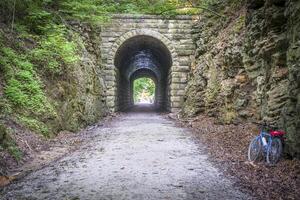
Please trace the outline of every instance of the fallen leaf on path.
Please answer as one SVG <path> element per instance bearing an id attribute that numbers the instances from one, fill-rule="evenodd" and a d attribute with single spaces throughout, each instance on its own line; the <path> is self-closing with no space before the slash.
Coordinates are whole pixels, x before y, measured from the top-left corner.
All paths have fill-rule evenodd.
<path id="1" fill-rule="evenodd" d="M 3 187 L 7 185 L 16 178 L 13 176 L 0 176 L 0 187 Z"/>

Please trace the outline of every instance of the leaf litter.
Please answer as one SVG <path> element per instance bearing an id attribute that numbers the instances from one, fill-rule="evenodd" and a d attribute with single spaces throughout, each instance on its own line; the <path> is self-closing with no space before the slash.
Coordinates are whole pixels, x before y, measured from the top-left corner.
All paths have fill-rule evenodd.
<path id="1" fill-rule="evenodd" d="M 180 119 L 181 124 L 191 128 L 199 140 L 206 145 L 207 152 L 211 155 L 211 159 L 218 167 L 222 169 L 225 174 L 232 177 L 238 185 L 259 199 L 286 199 L 293 200 L 300 199 L 300 160 L 294 159 L 290 159 L 285 156 L 274 166 L 268 166 L 264 160 L 255 163 L 247 161 L 247 153 L 249 144 L 252 138 L 259 134 L 259 128 L 251 123 L 247 123 L 235 125 L 234 124 L 226 125 L 218 123 L 216 118 L 201 115 L 197 116 L 197 117 L 189 119 Z M 172 118 L 176 117 L 168 116 Z"/>

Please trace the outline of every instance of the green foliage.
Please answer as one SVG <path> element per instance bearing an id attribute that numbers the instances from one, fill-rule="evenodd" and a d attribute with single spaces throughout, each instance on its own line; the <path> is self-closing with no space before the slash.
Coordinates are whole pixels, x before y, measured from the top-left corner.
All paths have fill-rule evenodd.
<path id="1" fill-rule="evenodd" d="M 34 14 L 37 10 L 44 10 L 44 14 L 46 14 L 46 9 L 52 6 L 56 1 L 57 0 L 1 0 L 0 3 L 0 7 L 2 15 L 4 21 L 8 22 L 12 22 L 14 18 L 17 19 L 24 19 L 31 15 L 30 14 L 30 13 Z M 37 16 L 33 18 L 37 19 L 35 20 L 40 20 L 40 16 Z"/>
<path id="2" fill-rule="evenodd" d="M 52 108 L 47 100 L 45 95 L 42 89 L 42 84 L 33 68 L 33 64 L 26 60 L 26 56 L 22 55 L 18 55 L 15 51 L 10 48 L 4 47 L 0 49 L 0 57 L 1 63 L 4 67 L 4 71 L 6 84 L 4 93 L 8 100 L 16 107 L 22 109 L 27 110 L 33 113 L 38 113 L 39 115 L 43 115 L 47 113 L 53 113 Z"/>
<path id="3" fill-rule="evenodd" d="M 75 18 L 82 20 L 91 22 L 92 24 L 96 24 L 105 20 L 108 20 L 111 14 L 119 13 L 142 14 L 152 14 L 159 15 L 172 16 L 180 14 L 195 14 L 199 13 L 199 8 L 190 8 L 194 6 L 205 5 L 210 5 L 217 0 L 206 0 L 202 1 L 198 0 L 191 1 L 181 0 L 126 0 L 119 1 L 113 0 L 83 0 L 79 1 L 71 0 L 67 0 L 61 3 L 60 12 L 65 14 L 65 16 L 69 16 L 74 19 Z"/>
<path id="4" fill-rule="evenodd" d="M 14 142 L 11 141 L 6 144 L 7 145 L 7 149 L 10 155 L 14 157 L 14 159 L 17 159 L 15 160 L 20 161 L 22 159 L 23 155 L 23 154 Z"/>
<path id="5" fill-rule="evenodd" d="M 115 10 L 116 9 L 115 5 L 111 4 L 107 4 L 105 3 L 101 0 L 85 0 L 77 1 L 71 0 L 67 0 L 61 3 L 61 5 L 60 12 L 66 14 L 66 16 L 69 16 L 74 19 L 78 19 L 84 21 L 88 21 L 93 24 L 104 21 L 108 19 L 108 13 Z"/>
<path id="6" fill-rule="evenodd" d="M 240 32 L 245 26 L 245 16 L 243 15 L 241 15 L 235 23 L 235 24 L 233 28 L 234 33 L 240 33 Z"/>
<path id="7" fill-rule="evenodd" d="M 87 21 L 93 24 L 97 24 L 109 19 L 111 14 L 120 13 L 143 14 L 150 14 L 172 16 L 182 14 L 198 14 L 204 10 L 208 11 L 218 9 L 225 3 L 219 0 L 188 0 L 190 1 L 182 0 L 121 0 L 123 1 L 115 0 L 2 0 L 0 4 L 7 22 L 13 22 L 13 15 L 15 14 L 18 19 L 25 22 L 31 31 L 40 34 L 45 32 L 44 25 L 49 24 L 55 20 L 57 24 L 61 19 L 61 15 L 65 18 L 74 19 L 78 19 L 82 21 Z M 237 0 L 226 0 L 226 3 L 230 2 L 237 3 Z"/>
<path id="8" fill-rule="evenodd" d="M 26 24 L 29 29 L 30 30 L 38 34 L 43 34 L 50 30 L 51 26 L 52 20 L 53 17 L 51 13 L 47 12 L 47 11 L 36 8 L 32 10 L 31 10 L 27 17 L 25 18 Z"/>
<path id="9" fill-rule="evenodd" d="M 42 135 L 46 137 L 50 137 L 50 132 L 47 126 L 42 122 L 33 118 L 22 116 L 21 115 L 18 119 L 19 122 L 24 125 L 31 130 L 37 133 L 41 133 Z"/>
<path id="10" fill-rule="evenodd" d="M 10 104 L 9 103 L 6 98 L 0 96 L 0 119 L 8 118 L 7 117 L 8 115 L 12 113 L 12 109 Z"/>
<path id="11" fill-rule="evenodd" d="M 4 141 L 6 140 L 7 136 L 7 131 L 5 127 L 1 122 L 0 120 L 0 145 L 4 146 L 2 145 L 4 145 Z"/>
<path id="12" fill-rule="evenodd" d="M 136 102 L 140 99 L 146 98 L 149 99 L 154 99 L 155 89 L 155 84 L 153 80 L 149 78 L 139 78 L 134 81 L 133 91 L 134 89 L 134 101 Z"/>
<path id="13" fill-rule="evenodd" d="M 53 5 L 59 1 L 43 0 L 27 0 L 25 6 L 20 6 L 21 1 L 17 0 L 15 9 L 16 15 L 16 19 L 14 29 L 18 34 L 20 39 L 18 42 L 11 41 L 7 41 L 7 36 L 4 36 L 4 32 L 0 32 L 0 71 L 3 76 L 4 86 L 4 94 L 0 99 L 0 117 L 5 119 L 9 116 L 10 119 L 16 120 L 23 125 L 33 131 L 48 137 L 52 132 L 52 126 L 48 122 L 58 117 L 54 108 L 46 96 L 43 83 L 40 79 L 40 75 L 53 75 L 62 74 L 66 68 L 70 67 L 76 63 L 79 59 L 77 52 L 77 45 L 71 41 L 70 35 L 65 26 L 60 24 L 61 23 L 53 13 L 53 11 L 46 6 Z M 25 44 L 21 41 L 34 41 L 33 46 L 28 49 L 24 49 Z M 14 4 L 8 4 L 5 6 L 10 6 Z M 14 9 L 10 8 L 7 10 L 11 11 Z M 18 12 L 21 7 L 22 11 Z"/>
<path id="14" fill-rule="evenodd" d="M 12 155 L 17 161 L 21 160 L 21 159 L 23 155 L 22 153 L 10 136 L 10 130 L 9 130 L 0 122 L 0 151 L 7 150 L 11 156 Z"/>
<path id="15" fill-rule="evenodd" d="M 46 35 L 42 37 L 38 43 L 38 46 L 31 51 L 31 60 L 39 66 L 43 67 L 47 71 L 53 73 L 58 73 L 62 71 L 62 67 L 66 67 L 76 63 L 79 59 L 79 56 L 77 54 L 77 47 L 75 43 L 71 42 L 66 39 L 67 32 L 64 26 L 53 25 L 52 29 L 53 30 Z"/>
<path id="16" fill-rule="evenodd" d="M 34 66 L 31 62 L 28 61 L 26 56 L 22 54 L 19 54 L 13 50 L 13 49 L 1 46 L 0 51 L 0 63 L 3 67 L 4 77 L 6 84 L 4 90 L 4 96 L 1 101 L 4 108 L 11 113 L 20 118 L 20 122 L 27 127 L 33 131 L 40 132 L 44 135 L 48 135 L 48 131 L 44 124 L 40 121 L 46 118 L 52 118 L 56 116 L 56 114 L 52 106 L 49 102 L 43 90 L 43 85 L 36 73 Z M 33 118 L 31 120 L 27 120 L 26 116 L 30 116 Z"/>

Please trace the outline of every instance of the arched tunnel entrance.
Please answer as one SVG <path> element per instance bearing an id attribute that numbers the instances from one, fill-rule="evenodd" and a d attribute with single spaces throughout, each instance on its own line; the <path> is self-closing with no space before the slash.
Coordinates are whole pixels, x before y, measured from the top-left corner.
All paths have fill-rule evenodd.
<path id="1" fill-rule="evenodd" d="M 116 53 L 114 61 L 117 71 L 117 110 L 127 110 L 134 105 L 133 92 L 133 86 L 134 80 L 144 77 L 151 78 L 154 82 L 156 87 L 154 104 L 157 109 L 166 110 L 170 107 L 169 96 L 169 71 L 172 65 L 172 61 L 171 54 L 167 47 L 159 40 L 153 37 L 144 35 L 138 35 L 140 36 L 135 36 L 125 41 L 119 48 Z"/>

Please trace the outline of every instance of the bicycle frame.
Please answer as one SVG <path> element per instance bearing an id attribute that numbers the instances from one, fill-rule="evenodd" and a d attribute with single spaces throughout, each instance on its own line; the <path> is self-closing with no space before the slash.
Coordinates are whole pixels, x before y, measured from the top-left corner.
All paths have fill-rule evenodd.
<path id="1" fill-rule="evenodd" d="M 263 148 L 265 155 L 270 148 L 270 145 L 272 141 L 272 137 L 273 138 L 270 133 L 269 133 L 265 131 L 261 131 L 259 136 L 258 136 L 263 147 Z M 265 138 L 266 142 L 265 140 L 266 143 L 263 142 L 263 138 Z"/>

